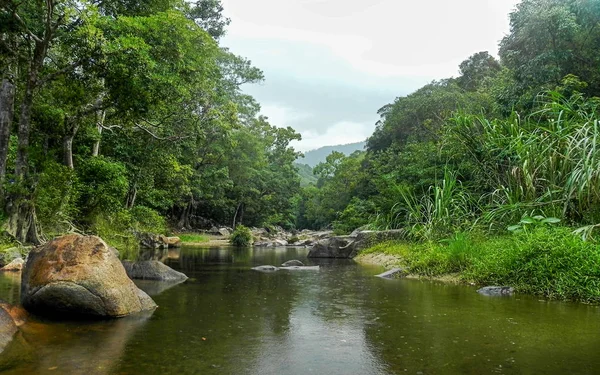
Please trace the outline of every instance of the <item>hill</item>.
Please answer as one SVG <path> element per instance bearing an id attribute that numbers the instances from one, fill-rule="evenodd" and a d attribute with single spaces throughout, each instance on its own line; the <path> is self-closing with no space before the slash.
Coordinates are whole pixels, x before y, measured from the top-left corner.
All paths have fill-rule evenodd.
<path id="1" fill-rule="evenodd" d="M 342 145 L 326 146 L 313 150 L 306 152 L 304 158 L 299 158 L 296 163 L 302 164 L 306 164 L 312 167 L 314 167 L 321 162 L 324 162 L 326 158 L 331 152 L 336 151 L 344 153 L 345 155 L 349 155 L 358 150 L 363 150 L 365 146 L 366 142 L 362 141 L 364 142 L 360 142 Z"/>
<path id="2" fill-rule="evenodd" d="M 301 185 L 302 187 L 307 186 L 311 184 L 316 184 L 316 183 L 318 179 L 313 173 L 313 168 L 310 166 L 306 164 L 294 163 L 294 164 L 298 169 L 298 173 L 301 179 Z"/>

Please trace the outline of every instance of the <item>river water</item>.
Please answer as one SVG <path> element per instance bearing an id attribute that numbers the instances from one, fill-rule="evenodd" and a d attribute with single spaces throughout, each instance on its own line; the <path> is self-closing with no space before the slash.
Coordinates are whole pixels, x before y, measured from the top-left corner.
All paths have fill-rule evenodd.
<path id="1" fill-rule="evenodd" d="M 599 307 L 570 303 L 550 302 L 527 296 L 493 298 L 481 296 L 471 287 L 416 280 L 387 280 L 373 277 L 383 269 L 358 265 L 350 260 L 306 259 L 307 250 L 288 248 L 262 249 L 186 248 L 160 255 L 168 265 L 187 274 L 191 279 L 177 286 L 145 281 L 137 284 L 152 295 L 159 307 L 153 314 L 99 322 L 67 322 L 29 321 L 0 359 L 0 369 L 9 374 L 311 374 L 600 374 L 600 311 Z M 269 274 L 249 270 L 254 265 L 278 265 L 289 259 L 299 259 L 310 265 L 320 265 L 320 271 L 280 271 Z M 0 298 L 18 304 L 19 292 L 18 277 L 0 274 Z"/>

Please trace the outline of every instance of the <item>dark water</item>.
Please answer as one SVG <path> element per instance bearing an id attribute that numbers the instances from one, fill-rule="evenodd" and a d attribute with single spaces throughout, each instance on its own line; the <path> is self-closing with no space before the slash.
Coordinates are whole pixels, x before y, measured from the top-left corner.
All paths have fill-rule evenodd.
<path id="1" fill-rule="evenodd" d="M 382 269 L 357 265 L 351 261 L 306 260 L 306 249 L 185 249 L 161 255 L 166 263 L 191 277 L 187 282 L 175 286 L 152 282 L 138 283 L 150 293 L 160 307 L 151 315 L 91 323 L 80 322 L 62 323 L 36 321 L 23 325 L 21 334 L 3 355 L 0 361 L 7 374 L 369 374 L 600 374 L 600 309 L 592 306 L 541 301 L 534 297 L 488 298 L 478 295 L 474 288 L 411 280 L 384 280 L 372 277 Z M 321 267 L 320 271 L 279 271 L 270 275 L 251 271 L 250 266 L 266 264 L 277 265 L 288 259 L 299 259 Z M 0 274 L 0 298 L 18 302 L 18 278 Z"/>

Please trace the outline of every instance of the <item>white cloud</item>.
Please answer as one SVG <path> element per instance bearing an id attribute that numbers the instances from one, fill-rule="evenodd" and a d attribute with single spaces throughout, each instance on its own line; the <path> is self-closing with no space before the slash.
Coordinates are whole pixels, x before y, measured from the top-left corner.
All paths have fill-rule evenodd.
<path id="1" fill-rule="evenodd" d="M 298 150 L 303 152 L 329 145 L 339 145 L 360 142 L 366 140 L 371 134 L 374 128 L 374 124 L 362 123 L 358 123 L 347 121 L 341 121 L 323 129 L 322 133 L 314 131 L 301 131 L 302 137 L 302 141 L 298 142 L 296 141 L 291 144 Z"/>
<path id="2" fill-rule="evenodd" d="M 293 126 L 305 139 L 296 146 L 300 149 L 307 150 L 327 145 L 362 141 L 373 131 L 377 110 L 397 97 L 413 91 L 429 81 L 457 75 L 459 63 L 478 51 L 487 51 L 496 55 L 498 43 L 509 30 L 508 13 L 515 7 L 519 0 L 303 0 L 223 0 L 226 15 L 233 20 L 223 41 L 224 45 L 232 47 L 232 51 L 247 57 L 265 72 L 267 82 L 262 86 L 247 89 L 263 106 L 262 111 L 275 126 Z"/>
<path id="3" fill-rule="evenodd" d="M 313 116 L 307 113 L 302 113 L 292 108 L 275 104 L 261 104 L 261 109 L 260 114 L 268 117 L 269 123 L 272 125 L 279 127 L 283 127 L 292 126 L 293 123 L 303 120 L 308 119 Z"/>

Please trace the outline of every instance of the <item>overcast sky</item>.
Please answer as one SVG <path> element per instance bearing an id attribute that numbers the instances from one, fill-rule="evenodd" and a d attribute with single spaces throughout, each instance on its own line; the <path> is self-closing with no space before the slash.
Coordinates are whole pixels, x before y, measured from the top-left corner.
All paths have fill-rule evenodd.
<path id="1" fill-rule="evenodd" d="M 345 144 L 364 140 L 373 132 L 377 119 L 377 110 L 398 96 L 406 95 L 432 80 L 457 76 L 459 63 L 478 51 L 487 51 L 496 56 L 498 43 L 509 30 L 508 14 L 513 10 L 518 0 L 259 0 L 223 0 L 226 15 L 233 20 L 222 43 L 235 53 L 248 58 L 265 73 L 265 83 L 246 87 L 245 91 L 253 96 L 261 103 L 262 111 L 273 125 L 294 127 L 304 139 L 294 145 L 298 150 L 305 151 L 328 145 Z"/>

